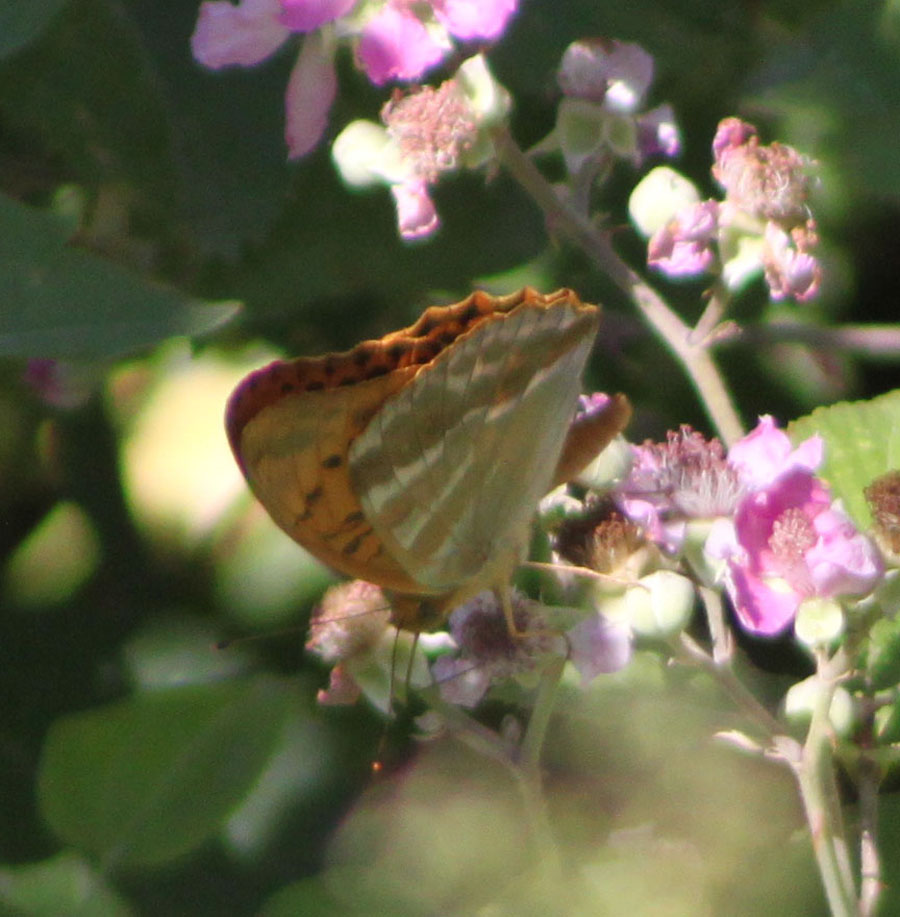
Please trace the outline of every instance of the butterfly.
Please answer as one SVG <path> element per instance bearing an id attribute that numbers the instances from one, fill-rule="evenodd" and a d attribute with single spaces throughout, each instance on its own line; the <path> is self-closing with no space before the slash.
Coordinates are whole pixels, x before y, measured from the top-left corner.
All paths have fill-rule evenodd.
<path id="1" fill-rule="evenodd" d="M 226 431 L 235 457 L 253 492 L 279 527 L 321 561 L 345 575 L 377 584 L 391 600 L 393 624 L 416 633 L 440 625 L 454 607 L 485 589 L 494 589 L 508 610 L 508 585 L 526 546 L 537 502 L 553 487 L 575 476 L 626 424 L 631 411 L 625 396 L 612 396 L 605 409 L 571 424 L 580 390 L 580 378 L 596 334 L 600 311 L 566 288 L 545 296 L 529 288 L 501 298 L 478 291 L 455 305 L 428 308 L 413 325 L 340 353 L 273 363 L 247 376 L 232 393 L 226 409 Z"/>

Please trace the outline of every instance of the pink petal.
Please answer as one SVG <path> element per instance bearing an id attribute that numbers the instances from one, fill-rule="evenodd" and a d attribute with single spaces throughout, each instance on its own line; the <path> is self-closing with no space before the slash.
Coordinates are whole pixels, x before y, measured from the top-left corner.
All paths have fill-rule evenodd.
<path id="1" fill-rule="evenodd" d="M 581 675 L 584 686 L 598 675 L 619 671 L 627 665 L 631 657 L 631 637 L 628 629 L 610 622 L 599 614 L 593 614 L 567 632 L 567 639 L 570 649 L 570 659 Z"/>
<path id="2" fill-rule="evenodd" d="M 404 9 L 398 9 L 392 6 L 386 6 L 363 27 L 357 50 L 357 57 L 371 82 L 379 86 L 390 80 L 414 80 L 419 78 L 426 70 L 440 62 L 449 49 L 449 45 L 439 43 L 416 16 Z"/>
<path id="3" fill-rule="evenodd" d="M 650 110 L 637 118 L 638 140 L 639 149 L 642 156 L 663 155 L 667 157 L 675 157 L 681 152 L 681 136 L 675 118 L 674 110 L 671 105 L 665 104 Z"/>
<path id="4" fill-rule="evenodd" d="M 478 666 L 468 659 L 441 655 L 432 665 L 432 673 L 442 698 L 445 702 L 469 708 L 476 707 L 490 687 L 491 677 L 486 668 Z"/>
<path id="5" fill-rule="evenodd" d="M 821 269 L 818 259 L 808 252 L 797 250 L 790 235 L 771 221 L 766 224 L 763 257 L 766 279 L 772 299 L 779 300 L 790 297 L 800 301 L 806 301 L 817 296 L 821 283 Z"/>
<path id="6" fill-rule="evenodd" d="M 717 235 L 719 210 L 717 202 L 709 200 L 689 205 L 678 212 L 670 222 L 653 234 L 648 243 L 648 265 L 656 268 L 671 276 L 692 276 L 708 270 L 715 258 L 713 247 Z"/>
<path id="7" fill-rule="evenodd" d="M 288 159 L 298 159 L 316 147 L 327 125 L 330 108 L 336 95 L 337 83 L 332 57 L 326 50 L 324 41 L 318 33 L 312 33 L 304 39 L 300 54 L 291 72 L 285 96 L 285 138 L 288 148 Z"/>
<path id="8" fill-rule="evenodd" d="M 872 541 L 857 530 L 851 520 L 840 510 L 833 506 L 817 515 L 813 524 L 819 535 L 818 543 L 807 553 L 806 559 L 817 594 L 827 596 L 864 594 L 870 592 L 884 573 L 881 557 Z"/>
<path id="9" fill-rule="evenodd" d="M 293 31 L 300 32 L 310 32 L 348 13 L 355 4 L 356 0 L 281 0 L 281 11 L 280 20 L 282 24 Z"/>
<path id="10" fill-rule="evenodd" d="M 516 12 L 519 0 L 441 0 L 433 3 L 435 15 L 452 35 L 464 41 L 478 39 L 494 40 L 502 34 L 510 17 Z"/>
<path id="11" fill-rule="evenodd" d="M 749 487 L 756 489 L 766 486 L 779 476 L 797 468 L 814 471 L 822 464 L 824 443 L 821 437 L 813 436 L 803 442 L 795 449 L 786 433 L 776 427 L 774 419 L 769 415 L 764 415 L 759 418 L 757 427 L 729 449 L 728 461 L 737 468 Z"/>
<path id="12" fill-rule="evenodd" d="M 225 0 L 209 0 L 201 4 L 195 29 L 191 37 L 191 45 L 194 58 L 205 67 L 217 69 L 229 66 L 252 66 L 269 57 L 291 34 L 278 20 L 280 8 L 277 0 L 244 0 L 238 7 Z"/>
<path id="13" fill-rule="evenodd" d="M 343 664 L 336 664 L 330 672 L 328 688 L 319 690 L 317 694 L 317 702 L 323 705 L 350 705 L 355 704 L 361 695 L 361 688 Z"/>
<path id="14" fill-rule="evenodd" d="M 782 631 L 792 622 L 803 596 L 794 591 L 782 580 L 769 584 L 760 577 L 746 569 L 730 563 L 729 568 L 728 590 L 740 622 L 747 631 L 761 635 L 775 635 Z"/>
<path id="15" fill-rule="evenodd" d="M 392 185 L 391 190 L 396 204 L 399 231 L 402 238 L 409 240 L 425 237 L 431 234 L 438 228 L 440 221 L 433 202 L 428 193 L 428 186 L 424 183 L 410 183 L 402 185 Z"/>

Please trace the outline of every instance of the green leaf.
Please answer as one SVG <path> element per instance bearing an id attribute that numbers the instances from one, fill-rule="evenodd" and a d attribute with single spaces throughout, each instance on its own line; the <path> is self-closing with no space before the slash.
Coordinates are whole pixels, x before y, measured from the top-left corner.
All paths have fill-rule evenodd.
<path id="1" fill-rule="evenodd" d="M 0 315 L 0 356 L 82 359 L 110 358 L 147 348 L 173 335 L 195 335 L 210 331 L 232 317 L 240 307 L 234 303 L 204 304 L 175 290 L 142 280 L 119 266 L 68 246 L 60 222 L 52 215 L 0 196 L 0 300 L 4 305 Z"/>
<path id="2" fill-rule="evenodd" d="M 900 683 L 900 621 L 896 618 L 883 618 L 875 622 L 871 629 L 867 646 L 866 671 L 873 690 L 881 690 L 891 688 Z"/>
<path id="3" fill-rule="evenodd" d="M 62 840 L 98 857 L 107 865 L 128 867 L 169 862 L 199 846 L 218 832 L 231 811 L 245 798 L 266 765 L 280 737 L 293 695 L 277 679 L 258 678 L 157 691 L 59 720 L 51 727 L 43 751 L 38 780 L 39 805 L 47 822 Z"/>
<path id="4" fill-rule="evenodd" d="M 293 917 L 301 913 L 305 917 L 350 917 L 367 913 L 363 903 L 359 910 L 348 910 L 346 906 L 339 903 L 331 893 L 326 884 L 319 880 L 310 879 L 292 883 L 267 899 L 260 912 L 260 917 Z"/>
<path id="5" fill-rule="evenodd" d="M 900 389 L 867 401 L 844 402 L 814 410 L 811 414 L 790 424 L 787 430 L 795 444 L 813 435 L 821 435 L 825 442 L 825 460 L 819 473 L 831 486 L 834 496 L 842 499 L 847 511 L 862 530 L 871 527 L 871 517 L 864 495 L 864 489 L 876 478 L 891 470 L 900 468 Z"/>
<path id="6" fill-rule="evenodd" d="M 0 3 L 0 58 L 10 55 L 39 37 L 68 0 L 6 0 Z"/>
<path id="7" fill-rule="evenodd" d="M 0 912 L 7 908 L 17 914 L 26 914 L 32 917 L 56 917 L 61 914 L 79 917 L 126 917 L 134 912 L 104 881 L 97 871 L 74 852 L 66 851 L 52 858 L 39 862 L 0 868 Z"/>

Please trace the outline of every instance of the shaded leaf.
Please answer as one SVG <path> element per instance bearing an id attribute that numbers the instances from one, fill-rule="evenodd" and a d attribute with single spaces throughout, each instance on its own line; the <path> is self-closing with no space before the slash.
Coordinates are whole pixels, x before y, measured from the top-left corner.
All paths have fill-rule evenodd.
<path id="1" fill-rule="evenodd" d="M 0 911 L 5 907 L 17 914 L 26 914 L 32 917 L 56 917 L 62 913 L 73 917 L 126 917 L 134 912 L 105 882 L 96 870 L 74 852 L 65 851 L 54 857 L 40 862 L 0 868 Z"/>
<path id="2" fill-rule="evenodd" d="M 7 0 L 0 4 L 0 58 L 10 55 L 39 37 L 68 0 Z"/>
<path id="3" fill-rule="evenodd" d="M 39 771 L 39 803 L 45 818 L 59 838 L 114 865 L 131 867 L 170 861 L 196 848 L 218 832 L 228 815 L 245 797 L 266 765 L 280 737 L 292 696 L 283 683 L 271 678 L 256 678 L 158 691 L 55 721 L 47 737 Z"/>
<path id="4" fill-rule="evenodd" d="M 239 307 L 235 303 L 205 304 L 189 298 L 174 289 L 156 285 L 112 263 L 67 246 L 61 225 L 52 215 L 0 196 L 0 300 L 5 304 L 0 316 L 0 356 L 82 359 L 111 358 L 148 347 L 173 335 L 195 335 L 210 331 L 232 317 Z"/>

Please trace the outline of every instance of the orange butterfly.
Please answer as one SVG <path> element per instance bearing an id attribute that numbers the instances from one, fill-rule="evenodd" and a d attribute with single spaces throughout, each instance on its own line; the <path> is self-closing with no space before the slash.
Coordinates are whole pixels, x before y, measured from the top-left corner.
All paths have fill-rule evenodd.
<path id="1" fill-rule="evenodd" d="M 508 611 L 508 583 L 528 540 L 530 522 L 540 497 L 576 474 L 626 425 L 632 411 L 625 396 L 613 396 L 605 410 L 571 424 L 580 388 L 580 377 L 598 328 L 599 310 L 565 289 L 546 296 L 528 288 L 503 298 L 477 292 L 453 306 L 428 308 L 415 324 L 339 354 L 274 363 L 247 376 L 234 391 L 227 406 L 226 427 L 232 450 L 255 495 L 282 529 L 324 563 L 349 576 L 381 585 L 391 602 L 393 623 L 416 632 L 439 625 L 454 607 L 486 588 L 495 589 Z"/>

